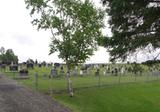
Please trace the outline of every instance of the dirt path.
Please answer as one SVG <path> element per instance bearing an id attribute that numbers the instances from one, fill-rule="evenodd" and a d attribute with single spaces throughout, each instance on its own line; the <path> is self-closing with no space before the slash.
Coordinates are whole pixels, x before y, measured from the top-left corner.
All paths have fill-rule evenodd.
<path id="1" fill-rule="evenodd" d="M 69 109 L 65 108 L 55 101 L 51 100 L 52 99 L 48 96 L 46 96 L 36 92 L 34 92 L 31 90 L 27 88 L 17 84 L 16 82 L 7 78 L 2 75 L 0 75 L 1 79 L 0 77 L 0 112 L 69 112 Z"/>

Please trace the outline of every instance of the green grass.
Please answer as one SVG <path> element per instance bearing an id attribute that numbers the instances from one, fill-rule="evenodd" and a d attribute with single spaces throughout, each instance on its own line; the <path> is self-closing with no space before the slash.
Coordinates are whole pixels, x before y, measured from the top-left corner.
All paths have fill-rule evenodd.
<path id="1" fill-rule="evenodd" d="M 159 112 L 160 110 L 160 100 L 159 102 L 160 96 L 160 82 L 156 82 L 152 83 L 145 83 L 133 84 L 123 85 L 113 86 L 107 87 L 82 89 L 82 90 L 75 91 L 75 96 L 71 98 L 66 94 L 58 94 L 54 95 L 54 98 L 60 102 L 73 110 L 73 112 Z"/>
<path id="2" fill-rule="evenodd" d="M 159 103 L 160 95 L 160 82 L 157 81 L 160 79 L 160 77 L 149 75 L 148 76 L 145 72 L 142 76 L 138 76 L 136 77 L 132 74 L 128 75 L 116 76 L 103 76 L 101 71 L 100 81 L 100 85 L 107 85 L 109 86 L 104 86 L 98 87 L 99 83 L 98 84 L 99 78 L 94 76 L 94 70 L 92 70 L 91 74 L 87 76 L 82 77 L 78 76 L 79 77 L 73 77 L 72 75 L 71 79 L 73 83 L 73 88 L 77 88 L 79 89 L 74 89 L 74 93 L 75 93 L 74 97 L 69 97 L 67 93 L 63 92 L 59 94 L 54 93 L 53 95 L 56 100 L 73 110 L 73 112 L 159 112 L 160 110 L 160 101 Z M 40 68 L 36 67 L 34 70 L 30 69 L 29 72 L 30 79 L 26 80 L 17 80 L 18 82 L 23 84 L 35 90 L 35 78 L 34 76 L 37 72 L 38 76 L 38 91 L 46 93 L 46 92 L 50 92 L 51 88 L 53 90 L 65 90 L 67 86 L 67 83 L 65 77 L 50 79 L 48 79 L 48 77 L 45 79 L 42 78 L 42 75 L 45 74 L 49 75 L 50 73 L 51 68 Z M 8 77 L 13 78 L 15 73 L 9 72 L 4 73 L 8 76 Z M 155 81 L 151 83 L 145 83 L 149 81 Z M 91 87 L 89 88 L 84 88 L 86 87 Z M 122 84 L 125 83 L 127 84 Z"/>
<path id="3" fill-rule="evenodd" d="M 132 74 L 128 75 L 116 76 L 106 76 L 102 75 L 103 73 L 102 69 L 101 71 L 100 78 L 100 84 L 99 81 L 99 77 L 95 77 L 94 75 L 94 71 L 96 70 L 91 70 L 91 72 L 92 74 L 85 76 L 81 77 L 79 76 L 75 77 L 73 76 L 71 77 L 73 88 L 79 88 L 90 87 L 102 85 L 112 85 L 122 83 L 144 82 L 149 81 L 160 79 L 160 77 L 157 78 L 156 76 L 149 76 L 145 74 L 141 75 L 143 76 L 138 76 L 135 78 L 136 77 Z M 35 67 L 35 69 L 30 69 L 29 72 L 30 79 L 24 80 L 16 80 L 19 82 L 28 86 L 33 89 L 37 88 L 36 87 L 35 82 L 35 75 L 37 72 L 38 76 L 38 90 L 42 92 L 47 92 L 51 90 L 65 90 L 67 86 L 67 83 L 65 75 L 64 77 L 49 79 L 48 76 L 50 73 L 51 68 L 49 68 L 41 67 L 43 68 Z M 18 73 L 9 72 L 4 73 L 11 78 L 12 78 Z M 44 79 L 42 78 L 43 74 L 45 74 L 47 75 L 46 79 Z"/>

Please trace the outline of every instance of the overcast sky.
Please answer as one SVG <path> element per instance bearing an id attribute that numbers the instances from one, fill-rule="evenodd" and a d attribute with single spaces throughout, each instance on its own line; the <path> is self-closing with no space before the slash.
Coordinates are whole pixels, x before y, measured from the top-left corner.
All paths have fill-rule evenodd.
<path id="1" fill-rule="evenodd" d="M 29 12 L 25 7 L 25 5 L 24 0 L 2 0 L 0 6 L 0 48 L 2 45 L 6 49 L 12 48 L 16 55 L 18 55 L 19 59 L 20 62 L 25 61 L 29 58 L 34 59 L 34 60 L 37 59 L 40 61 L 55 62 L 63 62 L 62 60 L 57 57 L 57 53 L 54 54 L 49 56 L 49 47 L 50 39 L 51 35 L 50 32 L 42 31 L 43 30 L 37 31 L 36 27 L 33 27 L 31 23 L 32 18 L 30 17 Z M 108 62 L 108 57 L 109 59 L 108 53 L 106 53 L 106 49 L 103 48 L 99 48 L 99 50 L 93 54 L 96 54 L 90 58 L 91 59 L 86 62 L 91 63 L 95 63 L 93 62 L 99 63 L 103 63 Z M 94 1 L 98 5 L 100 0 L 94 0 Z M 111 34 L 109 31 L 107 32 L 110 34 Z"/>

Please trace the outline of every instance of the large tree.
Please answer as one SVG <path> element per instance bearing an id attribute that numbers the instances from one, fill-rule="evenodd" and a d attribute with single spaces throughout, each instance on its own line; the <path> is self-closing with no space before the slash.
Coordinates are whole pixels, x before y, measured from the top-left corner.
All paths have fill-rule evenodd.
<path id="1" fill-rule="evenodd" d="M 122 59 L 126 59 L 126 57 L 130 54 L 135 52 L 139 49 L 143 49 L 149 46 L 154 47 L 152 48 L 156 49 L 160 47 L 160 1 L 158 0 L 102 0 L 103 4 L 107 6 L 107 12 L 110 18 L 109 21 L 110 26 L 112 30 L 113 35 L 109 38 L 106 38 L 106 42 L 105 46 L 109 47 L 110 54 L 111 56 L 111 60 Z"/>
<path id="2" fill-rule="evenodd" d="M 50 54 L 57 52 L 59 52 L 59 57 L 65 61 L 67 66 L 68 85 L 68 89 L 70 94 L 73 95 L 73 91 L 71 86 L 70 75 L 70 71 L 72 66 L 80 63 L 84 63 L 86 59 L 88 59 L 92 54 L 93 56 L 93 51 L 96 50 L 97 46 L 97 42 L 99 39 L 100 41 L 102 36 L 101 29 L 103 26 L 103 20 L 104 14 L 102 10 L 98 9 L 95 8 L 93 4 L 89 0 L 85 0 L 84 2 L 80 0 L 25 0 L 27 5 L 28 6 L 26 7 L 31 9 L 31 15 L 36 14 L 34 15 L 38 14 L 40 15 L 35 17 L 37 18 L 33 20 L 33 24 L 38 26 L 38 29 L 50 29 L 53 36 L 52 39 L 50 46 Z"/>

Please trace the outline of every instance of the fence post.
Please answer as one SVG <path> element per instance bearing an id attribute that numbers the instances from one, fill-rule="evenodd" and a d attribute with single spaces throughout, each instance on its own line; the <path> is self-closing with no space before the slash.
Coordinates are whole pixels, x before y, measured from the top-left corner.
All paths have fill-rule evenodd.
<path id="1" fill-rule="evenodd" d="M 137 79 L 137 72 L 135 72 L 135 83 Z"/>
<path id="2" fill-rule="evenodd" d="M 149 73 L 147 73 L 147 82 L 149 82 Z"/>
<path id="3" fill-rule="evenodd" d="M 37 92 L 38 89 L 38 74 L 36 72 L 35 77 L 35 88 Z"/>
<path id="4" fill-rule="evenodd" d="M 50 95 L 51 97 L 53 93 L 52 86 L 52 75 L 50 73 L 49 78 L 49 84 L 50 82 L 49 87 L 50 91 Z"/>
<path id="5" fill-rule="evenodd" d="M 100 73 L 98 76 L 98 86 L 100 87 L 101 86 L 100 83 L 101 79 L 100 81 Z"/>
<path id="6" fill-rule="evenodd" d="M 119 73 L 119 85 L 121 82 L 121 73 Z"/>
<path id="7" fill-rule="evenodd" d="M 158 77 L 159 73 L 158 70 L 156 72 L 157 80 L 158 82 Z"/>

